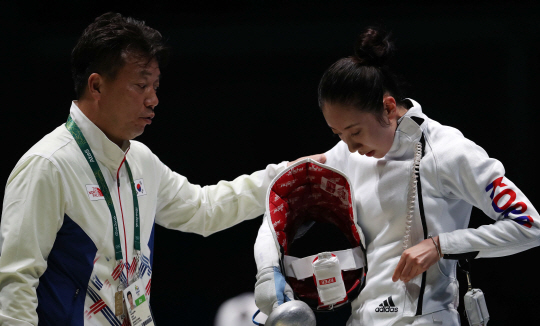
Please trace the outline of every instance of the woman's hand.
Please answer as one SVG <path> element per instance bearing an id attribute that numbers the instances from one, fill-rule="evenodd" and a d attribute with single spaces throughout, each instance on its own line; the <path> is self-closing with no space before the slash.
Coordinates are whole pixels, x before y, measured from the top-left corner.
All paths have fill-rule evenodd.
<path id="1" fill-rule="evenodd" d="M 307 157 L 302 157 L 292 162 L 290 162 L 286 165 L 289 166 L 303 159 L 308 158 L 309 158 L 323 164 L 326 162 L 326 156 L 323 154 L 315 154 L 317 155 L 305 156 Z"/>
<path id="2" fill-rule="evenodd" d="M 416 245 L 404 251 L 392 277 L 393 282 L 400 280 L 406 283 L 426 270 L 433 265 L 440 259 L 439 254 L 432 240 L 428 238 Z M 440 248 L 439 237 L 437 236 L 432 238 Z"/>

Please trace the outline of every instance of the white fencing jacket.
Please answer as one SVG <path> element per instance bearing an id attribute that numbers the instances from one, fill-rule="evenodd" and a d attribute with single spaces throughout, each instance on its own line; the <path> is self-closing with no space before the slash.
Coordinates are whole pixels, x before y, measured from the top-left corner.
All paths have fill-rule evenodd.
<path id="1" fill-rule="evenodd" d="M 121 325 L 122 321 L 114 315 L 114 294 L 121 280 L 132 279 L 136 269 L 141 274 L 146 294 L 150 295 L 153 251 L 154 223 L 173 229 L 208 235 L 264 213 L 266 191 L 270 182 L 287 164 L 269 165 L 265 170 L 241 176 L 231 182 L 221 181 L 217 185 L 202 187 L 189 183 L 186 178 L 170 170 L 145 146 L 137 141 L 125 142 L 122 150 L 110 141 L 79 109 L 74 103 L 71 107 L 70 114 L 83 133 L 96 157 L 110 191 L 118 219 L 122 251 L 126 268 L 117 267 L 114 253 L 111 216 L 91 168 L 68 130 L 62 125 L 46 136 L 30 149 L 19 161 L 9 177 L 4 197 L 0 239 L 0 325 L 38 325 L 59 325 Z M 134 263 L 134 227 L 133 198 L 124 160 L 129 162 L 136 187 L 141 219 L 141 260 L 137 267 Z"/>
<path id="2" fill-rule="evenodd" d="M 498 161 L 489 157 L 483 149 L 463 136 L 457 129 L 442 125 L 423 114 L 419 104 L 411 100 L 413 105 L 401 120 L 397 128 L 392 147 L 386 156 L 380 159 L 349 152 L 346 144 L 342 141 L 326 153 L 327 159 L 326 164 L 345 172 L 353 184 L 358 222 L 365 236 L 368 268 L 365 287 L 352 304 L 352 315 L 348 325 L 391 325 L 403 317 L 427 314 L 446 309 L 456 308 L 458 303 L 458 284 L 456 278 L 456 258 L 491 257 L 510 255 L 540 245 L 539 214 L 521 191 L 506 177 L 503 165 Z M 402 253 L 413 156 L 423 133 L 425 140 L 424 155 L 420 163 L 420 173 L 421 193 L 417 194 L 409 247 L 421 242 L 428 235 L 439 236 L 442 252 L 446 257 L 406 284 L 400 281 L 394 283 L 391 279 Z M 268 242 L 268 229 L 263 222 L 255 248 L 255 256 L 259 270 L 277 261 L 277 253 L 263 253 L 261 248 L 275 248 L 273 242 Z M 467 229 L 473 205 L 477 207 L 496 222 L 476 229 Z M 423 203 L 424 218 L 420 215 L 419 195 Z M 389 306 L 396 309 L 380 309 Z"/>

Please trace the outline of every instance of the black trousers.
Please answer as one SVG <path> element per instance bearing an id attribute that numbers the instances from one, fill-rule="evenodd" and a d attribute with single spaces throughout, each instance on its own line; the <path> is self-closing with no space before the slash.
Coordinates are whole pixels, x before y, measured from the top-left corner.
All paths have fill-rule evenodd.
<path id="1" fill-rule="evenodd" d="M 319 311 L 315 312 L 316 322 L 316 326 L 344 326 L 348 320 L 351 315 L 351 303 L 350 302 L 332 311 Z"/>

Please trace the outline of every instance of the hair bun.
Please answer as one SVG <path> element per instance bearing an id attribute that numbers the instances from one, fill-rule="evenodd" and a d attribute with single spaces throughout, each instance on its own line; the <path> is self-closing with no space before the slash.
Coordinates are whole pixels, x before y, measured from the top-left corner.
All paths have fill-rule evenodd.
<path id="1" fill-rule="evenodd" d="M 358 61 L 358 63 L 364 65 L 382 67 L 393 53 L 395 49 L 394 43 L 390 41 L 391 34 L 377 27 L 368 27 L 361 32 L 356 42 L 354 50 L 355 54 L 354 56 Z"/>

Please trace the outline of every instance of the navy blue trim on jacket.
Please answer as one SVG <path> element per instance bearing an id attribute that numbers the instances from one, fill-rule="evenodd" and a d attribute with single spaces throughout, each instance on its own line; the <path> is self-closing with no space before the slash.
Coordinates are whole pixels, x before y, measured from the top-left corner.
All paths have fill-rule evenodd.
<path id="1" fill-rule="evenodd" d="M 94 267 L 93 261 L 97 252 L 97 247 L 83 229 L 67 215 L 65 215 L 63 224 L 57 234 L 55 242 L 47 260 L 47 268 L 45 272 L 40 278 L 37 290 L 38 305 L 37 310 L 40 325 L 84 325 L 84 306 L 88 284 Z"/>

